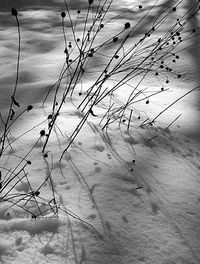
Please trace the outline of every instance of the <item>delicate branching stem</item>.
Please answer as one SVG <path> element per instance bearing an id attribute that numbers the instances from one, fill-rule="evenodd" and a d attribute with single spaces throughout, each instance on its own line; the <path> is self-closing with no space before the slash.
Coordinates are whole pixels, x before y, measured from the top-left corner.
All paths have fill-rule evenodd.
<path id="1" fill-rule="evenodd" d="M 156 119 L 160 116 L 166 111 L 179 101 L 186 96 L 195 91 L 200 90 L 200 86 L 196 86 L 198 87 L 195 87 L 184 94 L 177 99 L 168 106 L 163 110 L 155 117 L 154 116 L 153 120 L 149 123 L 150 125 L 154 123 Z"/>
<path id="2" fill-rule="evenodd" d="M 0 142 L 2 145 L 1 144 L 0 154 L 0 158 L 2 154 L 3 153 L 5 144 L 6 136 L 8 128 L 9 121 L 11 116 L 11 113 L 14 102 L 17 89 L 18 82 L 19 76 L 19 71 L 20 59 L 21 43 L 21 39 L 20 28 L 17 12 L 13 14 L 15 16 L 17 24 L 18 34 L 18 51 L 17 62 L 16 77 L 14 89 L 13 93 L 12 98 L 9 109 L 6 122 L 4 124 L 4 132 Z"/>

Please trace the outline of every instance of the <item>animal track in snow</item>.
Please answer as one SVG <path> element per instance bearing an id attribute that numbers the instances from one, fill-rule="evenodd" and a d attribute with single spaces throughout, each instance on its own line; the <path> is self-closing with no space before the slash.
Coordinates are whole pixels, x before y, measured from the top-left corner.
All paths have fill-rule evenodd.
<path id="1" fill-rule="evenodd" d="M 139 140 L 131 136 L 127 137 L 126 138 L 125 136 L 124 141 L 132 145 L 134 145 L 139 144 Z"/>

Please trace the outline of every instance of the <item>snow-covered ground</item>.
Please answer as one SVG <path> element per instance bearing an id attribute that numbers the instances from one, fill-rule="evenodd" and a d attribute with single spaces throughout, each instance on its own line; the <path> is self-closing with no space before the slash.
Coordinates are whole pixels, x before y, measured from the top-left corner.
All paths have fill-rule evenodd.
<path id="1" fill-rule="evenodd" d="M 146 122 L 151 121 L 163 110 L 183 95 L 199 85 L 200 54 L 198 41 L 199 23 L 197 15 L 188 22 L 184 37 L 195 29 L 194 37 L 187 39 L 178 49 L 176 63 L 171 55 L 165 63 L 176 72 L 163 75 L 148 74 L 140 84 L 139 89 L 144 90 L 145 99 L 133 105 L 131 122 L 128 130 L 129 114 L 120 126 L 114 123 L 102 130 L 105 120 L 99 125 L 107 106 L 100 104 L 93 108 L 96 117 L 91 114 L 60 162 L 59 160 L 63 151 L 69 144 L 72 133 L 83 117 L 83 113 L 76 110 L 88 88 L 92 85 L 98 65 L 105 62 L 97 59 L 92 64 L 92 74 L 74 92 L 73 99 L 66 98 L 44 153 L 42 149 L 45 143 L 45 137 L 40 137 L 40 132 L 48 129 L 48 116 L 51 112 L 54 88 L 43 105 L 45 96 L 59 77 L 65 58 L 60 12 L 66 11 L 64 1 L 1 0 L 0 9 L 0 109 L 4 121 L 8 111 L 15 82 L 18 44 L 18 37 L 15 17 L 11 16 L 10 11 L 13 7 L 18 8 L 21 36 L 21 50 L 19 82 L 15 99 L 20 103 L 20 108 L 13 106 L 16 115 L 25 110 L 23 114 L 13 124 L 7 138 L 4 152 L 0 159 L 2 187 L 1 196 L 5 199 L 0 204 L 0 261 L 5 264 L 24 263 L 116 264 L 200 264 L 200 149 L 199 145 L 200 135 L 200 90 L 198 89 L 184 97 L 156 119 L 152 126 L 140 126 Z M 197 4 L 196 0 L 171 1 L 167 0 L 153 1 L 145 0 L 141 1 L 115 0 L 107 18 L 122 14 L 107 24 L 99 36 L 105 39 L 115 34 L 128 20 L 132 27 L 151 9 L 144 20 L 133 31 L 127 44 L 129 48 L 141 38 L 158 15 L 182 2 L 167 22 L 162 24 L 154 34 L 154 38 L 158 39 L 164 35 L 175 21 Z M 115 102 L 124 102 L 128 95 L 139 80 L 138 76 L 131 80 L 131 86 L 125 84 L 114 94 Z M 70 13 L 75 20 L 77 9 L 86 10 L 88 3 L 83 0 L 76 1 L 70 0 Z M 165 91 L 148 98 L 151 93 L 160 91 L 163 86 Z M 82 32 L 82 23 L 77 25 L 77 32 Z M 33 105 L 33 110 L 26 112 L 27 105 Z M 70 24 L 66 19 L 66 37 Z M 116 80 L 111 79 L 107 87 L 111 87 Z M 4 130 L 3 122 L 0 122 L 1 136 Z M 112 48 L 106 46 L 105 52 L 113 52 Z M 177 74 L 181 74 L 181 79 L 177 78 Z M 6 185 L 13 176 L 11 183 Z"/>

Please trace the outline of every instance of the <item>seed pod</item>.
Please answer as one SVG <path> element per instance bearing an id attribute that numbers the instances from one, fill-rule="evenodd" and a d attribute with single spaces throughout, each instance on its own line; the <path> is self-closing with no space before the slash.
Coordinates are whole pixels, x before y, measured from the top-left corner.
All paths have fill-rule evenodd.
<path id="1" fill-rule="evenodd" d="M 92 116 L 97 117 L 99 115 L 94 114 L 93 110 L 91 109 L 89 110 Z"/>
<path id="2" fill-rule="evenodd" d="M 18 11 L 14 8 L 11 9 L 11 14 L 16 17 L 18 15 Z"/>
<path id="3" fill-rule="evenodd" d="M 27 111 L 29 111 L 33 109 L 33 107 L 34 106 L 30 105 L 27 107 Z"/>
<path id="4" fill-rule="evenodd" d="M 117 42 L 118 41 L 118 37 L 114 37 L 113 40 L 113 42 Z"/>
<path id="5" fill-rule="evenodd" d="M 45 130 L 41 130 L 40 133 L 41 138 L 42 137 L 45 136 Z"/>
<path id="6" fill-rule="evenodd" d="M 2 178 L 2 174 L 0 170 L 0 190 L 2 189 L 2 180 L 1 182 Z M 2 191 L 0 191 L 0 192 L 1 192 Z"/>
<path id="7" fill-rule="evenodd" d="M 129 26 L 131 26 L 129 22 L 126 22 L 124 28 L 127 29 L 131 27 Z"/>
<path id="8" fill-rule="evenodd" d="M 13 100 L 14 104 L 18 107 L 20 107 L 19 103 L 15 100 Z"/>
<path id="9" fill-rule="evenodd" d="M 15 106 L 16 105 L 18 107 L 20 107 L 19 103 L 15 100 L 14 96 L 12 94 L 11 98 Z"/>
<path id="10" fill-rule="evenodd" d="M 35 191 L 35 196 L 39 196 L 40 192 L 41 191 L 36 190 L 38 191 Z"/>
<path id="11" fill-rule="evenodd" d="M 61 16 L 63 19 L 66 15 L 66 14 L 63 10 L 63 12 L 61 12 Z"/>
<path id="12" fill-rule="evenodd" d="M 13 119 L 15 115 L 15 111 L 12 109 L 11 108 L 10 116 L 10 120 L 14 120 Z"/>

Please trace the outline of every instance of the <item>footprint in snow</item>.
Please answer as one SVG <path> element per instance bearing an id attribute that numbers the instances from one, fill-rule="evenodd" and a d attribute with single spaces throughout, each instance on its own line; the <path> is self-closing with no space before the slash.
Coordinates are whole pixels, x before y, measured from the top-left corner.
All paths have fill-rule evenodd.
<path id="1" fill-rule="evenodd" d="M 94 149 L 100 152 L 102 152 L 106 149 L 105 148 L 104 146 L 100 144 L 96 144 L 95 146 L 94 144 Z"/>

